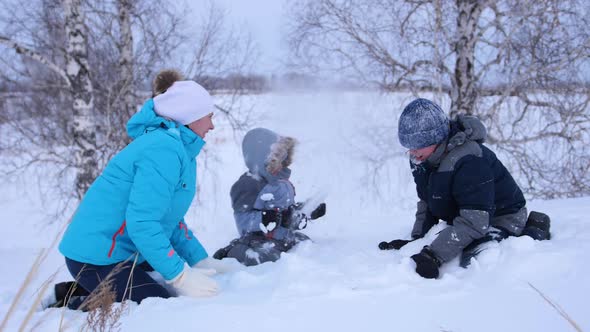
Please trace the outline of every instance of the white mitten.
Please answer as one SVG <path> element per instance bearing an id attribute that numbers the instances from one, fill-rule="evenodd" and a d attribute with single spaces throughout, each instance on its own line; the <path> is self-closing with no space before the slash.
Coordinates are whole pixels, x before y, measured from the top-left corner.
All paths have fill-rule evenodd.
<path id="1" fill-rule="evenodd" d="M 208 257 L 194 265 L 195 268 L 210 269 L 214 270 L 218 273 L 222 273 L 233 272 L 239 270 L 242 265 L 235 260 L 229 259 L 219 260 Z"/>
<path id="2" fill-rule="evenodd" d="M 218 286 L 216 281 L 209 277 L 217 273 L 212 269 L 205 269 L 197 267 L 191 268 L 186 263 L 183 271 L 179 276 L 167 282 L 174 287 L 179 295 L 194 297 L 208 297 L 216 295 L 218 292 Z"/>

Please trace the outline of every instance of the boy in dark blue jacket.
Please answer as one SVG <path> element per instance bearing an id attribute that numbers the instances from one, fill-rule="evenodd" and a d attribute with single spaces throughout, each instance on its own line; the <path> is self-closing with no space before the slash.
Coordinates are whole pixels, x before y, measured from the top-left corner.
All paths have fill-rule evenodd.
<path id="1" fill-rule="evenodd" d="M 468 116 L 459 116 L 456 121 L 451 121 L 437 104 L 425 99 L 416 99 L 405 108 L 399 120 L 398 135 L 401 145 L 409 149 L 411 167 L 419 199 L 414 226 L 411 235 L 413 239 L 422 238 L 434 224 L 441 220 L 446 221 L 450 226 L 441 231 L 433 242 L 419 253 L 410 257 L 416 262 L 416 272 L 426 278 L 438 278 L 440 266 L 461 254 L 465 248 L 491 237 L 504 238 L 510 235 L 519 236 L 524 233 L 542 240 L 549 237 L 549 220 L 547 216 L 533 211 L 527 221 L 526 202 L 522 192 L 509 172 L 492 151 L 482 144 L 486 137 L 485 127 L 477 118 Z M 395 240 L 379 244 L 380 249 L 398 249 L 410 240 Z"/>

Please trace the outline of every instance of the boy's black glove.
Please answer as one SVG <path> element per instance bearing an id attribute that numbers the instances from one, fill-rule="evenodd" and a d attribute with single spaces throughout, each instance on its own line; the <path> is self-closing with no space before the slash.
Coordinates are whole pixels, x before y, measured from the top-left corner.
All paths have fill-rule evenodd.
<path id="1" fill-rule="evenodd" d="M 439 267 L 443 264 L 436 256 L 428 246 L 425 246 L 420 253 L 411 256 L 411 259 L 416 263 L 416 267 L 415 271 L 421 276 L 428 279 L 434 279 L 438 278 L 439 274 Z"/>
<path id="2" fill-rule="evenodd" d="M 260 228 L 265 234 L 274 230 L 277 226 L 282 225 L 286 228 L 285 224 L 290 224 L 291 214 L 291 209 L 290 208 L 282 210 L 282 211 L 278 209 L 274 210 L 262 210 L 262 220 Z"/>
<path id="3" fill-rule="evenodd" d="M 282 226 L 286 228 L 300 230 L 306 228 L 308 221 L 308 217 L 299 210 L 300 206 L 296 205 L 292 205 L 285 211 L 288 211 L 288 216 L 282 219 Z"/>
<path id="4" fill-rule="evenodd" d="M 315 209 L 311 213 L 309 217 L 300 210 L 303 208 L 303 203 L 297 203 L 290 206 L 286 211 L 288 211 L 287 215 L 283 215 L 281 225 L 286 228 L 300 230 L 304 229 L 307 225 L 309 220 L 314 220 L 321 217 L 325 215 L 326 211 L 326 204 L 322 203 Z"/>
<path id="5" fill-rule="evenodd" d="M 304 214 L 299 211 L 296 205 L 293 205 L 288 208 L 283 210 L 262 210 L 262 223 L 261 228 L 265 233 L 273 231 L 279 225 L 285 228 L 300 230 L 305 228 L 307 225 L 308 217 Z"/>
<path id="6" fill-rule="evenodd" d="M 379 243 L 378 247 L 382 250 L 391 250 L 393 249 L 398 250 L 407 244 L 415 240 L 416 239 L 410 240 L 397 239 L 389 242 L 384 241 Z"/>
<path id="7" fill-rule="evenodd" d="M 326 211 L 326 205 L 325 203 L 321 203 L 315 210 L 311 212 L 310 217 L 311 220 L 314 220 L 321 217 L 325 215 Z"/>
<path id="8" fill-rule="evenodd" d="M 267 227 L 272 223 L 280 224 L 282 220 L 289 218 L 290 212 L 289 214 L 289 209 L 281 210 L 283 211 L 276 209 L 278 210 L 262 210 L 262 224 Z"/>

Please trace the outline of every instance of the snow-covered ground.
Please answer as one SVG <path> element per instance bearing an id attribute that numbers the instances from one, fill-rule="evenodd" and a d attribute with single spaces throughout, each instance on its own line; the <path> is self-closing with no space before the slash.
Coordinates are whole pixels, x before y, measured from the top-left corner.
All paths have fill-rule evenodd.
<path id="1" fill-rule="evenodd" d="M 252 126 L 265 126 L 280 133 L 298 138 L 300 143 L 296 151 L 292 178 L 299 200 L 324 198 L 328 206 L 327 216 L 309 225 L 306 232 L 314 241 L 302 244 L 279 261 L 216 276 L 222 290 L 217 297 L 205 299 L 180 298 L 147 300 L 140 306 L 133 304 L 126 307 L 120 322 L 121 331 L 233 331 L 438 331 L 572 331 L 573 327 L 530 286 L 535 287 L 556 303 L 584 330 L 590 330 L 590 317 L 586 306 L 590 293 L 590 265 L 590 197 L 547 201 L 529 201 L 528 209 L 544 211 L 552 217 L 552 241 L 538 242 L 526 237 L 508 239 L 482 253 L 469 269 L 461 269 L 456 260 L 444 266 L 440 280 L 424 280 L 415 273 L 409 257 L 430 241 L 443 226 L 436 226 L 425 239 L 411 243 L 399 251 L 382 252 L 376 247 L 380 241 L 408 237 L 412 225 L 416 198 L 407 160 L 401 157 L 379 165 L 379 169 L 369 172 L 368 157 L 378 161 L 382 155 L 401 153 L 394 129 L 398 114 L 410 97 L 390 96 L 358 92 L 339 93 L 319 92 L 290 94 L 273 93 L 256 97 L 253 101 L 260 120 Z M 47 214 L 53 203 L 35 177 L 26 174 L 15 178 L 0 180 L 0 219 L 2 223 L 0 246 L 0 320 L 4 316 L 40 249 L 49 247 L 68 216 L 49 224 Z M 236 236 L 229 197 L 230 186 L 244 170 L 239 141 L 221 121 L 207 139 L 207 164 L 200 155 L 199 196 L 186 220 L 211 254 Z M 7 323 L 7 331 L 17 330 L 42 283 L 57 271 L 55 281 L 70 280 L 62 258 L 53 248 Z M 36 311 L 26 328 L 41 331 L 80 330 L 86 322 L 86 314 L 62 309 Z M 375 142 L 369 136 L 383 133 L 391 142 Z"/>

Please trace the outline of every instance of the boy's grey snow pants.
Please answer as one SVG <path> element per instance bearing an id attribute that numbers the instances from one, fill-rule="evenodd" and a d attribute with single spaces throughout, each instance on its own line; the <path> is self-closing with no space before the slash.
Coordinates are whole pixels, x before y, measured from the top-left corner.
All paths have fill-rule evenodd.
<path id="1" fill-rule="evenodd" d="M 527 209 L 524 207 L 515 213 L 489 218 L 488 212 L 476 210 L 461 210 L 460 215 L 453 220 L 453 225 L 446 228 L 439 233 L 437 238 L 431 243 L 430 248 L 442 262 L 447 262 L 460 254 L 464 248 L 473 241 L 486 235 L 491 227 L 505 231 L 510 235 L 515 236 L 520 236 L 526 224 L 527 218 Z"/>

